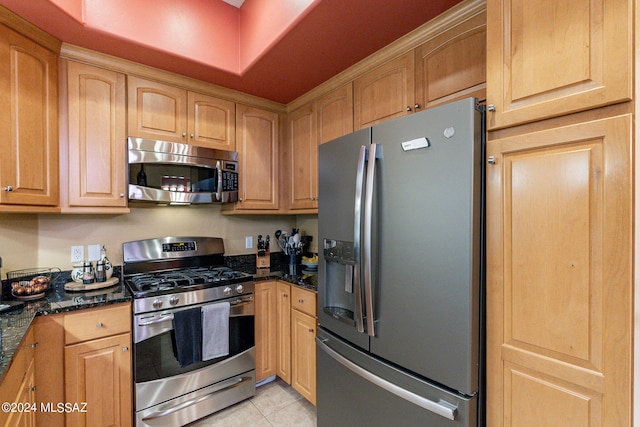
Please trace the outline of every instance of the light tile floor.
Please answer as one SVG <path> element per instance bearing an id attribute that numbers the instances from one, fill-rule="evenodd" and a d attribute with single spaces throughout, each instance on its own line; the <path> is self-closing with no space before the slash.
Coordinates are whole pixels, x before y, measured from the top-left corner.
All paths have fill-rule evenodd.
<path id="1" fill-rule="evenodd" d="M 189 425 L 189 427 L 278 427 L 316 427 L 316 408 L 292 388 L 278 378 L 273 381 L 258 387 L 254 397 L 239 403 Z"/>

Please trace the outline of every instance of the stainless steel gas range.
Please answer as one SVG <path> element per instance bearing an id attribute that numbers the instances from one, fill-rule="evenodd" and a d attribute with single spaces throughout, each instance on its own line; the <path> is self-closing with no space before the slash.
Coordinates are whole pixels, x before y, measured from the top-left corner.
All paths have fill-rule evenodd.
<path id="1" fill-rule="evenodd" d="M 123 243 L 123 280 L 133 294 L 133 333 L 136 425 L 141 426 L 179 426 L 187 424 L 254 395 L 255 391 L 254 292 L 253 276 L 224 267 L 224 247 L 222 239 L 209 237 L 165 237 Z M 200 348 L 208 342 L 220 351 L 200 358 Z M 207 325 L 205 313 L 212 319 Z M 185 352 L 192 357 L 185 361 Z"/>

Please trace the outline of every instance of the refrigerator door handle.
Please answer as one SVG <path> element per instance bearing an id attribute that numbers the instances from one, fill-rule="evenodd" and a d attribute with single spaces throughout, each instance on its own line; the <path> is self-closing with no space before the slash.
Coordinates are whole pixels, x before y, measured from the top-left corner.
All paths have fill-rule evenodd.
<path id="1" fill-rule="evenodd" d="M 365 166 L 365 162 L 367 150 L 366 146 L 362 145 L 359 152 L 356 175 L 356 182 L 354 214 L 354 240 L 353 247 L 354 263 L 353 267 L 354 275 L 353 274 L 355 309 L 355 320 L 357 331 L 364 334 L 364 325 L 362 303 L 361 270 L 361 231 L 362 209 L 362 201 L 364 188 Z"/>
<path id="2" fill-rule="evenodd" d="M 427 410 L 450 420 L 455 420 L 457 413 L 457 407 L 445 401 L 441 400 L 435 402 L 400 387 L 368 371 L 341 355 L 326 344 L 326 341 L 316 337 L 316 342 L 319 349 L 325 352 L 336 361 L 357 375 L 377 386 L 403 399 Z"/>
<path id="3" fill-rule="evenodd" d="M 378 144 L 372 143 L 369 149 L 367 171 L 365 196 L 363 242 L 363 246 L 364 282 L 365 310 L 367 322 L 367 334 L 373 338 L 375 333 L 373 301 L 372 280 L 371 275 L 372 264 L 371 260 L 372 256 L 372 225 L 374 181 L 375 177 L 376 160 L 378 148 Z"/>

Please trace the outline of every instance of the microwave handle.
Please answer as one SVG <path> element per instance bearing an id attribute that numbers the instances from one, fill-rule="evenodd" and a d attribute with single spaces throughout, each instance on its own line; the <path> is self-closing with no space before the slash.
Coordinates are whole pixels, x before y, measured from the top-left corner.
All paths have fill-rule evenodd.
<path id="1" fill-rule="evenodd" d="M 217 184 L 216 199 L 219 203 L 222 199 L 222 185 L 223 181 L 221 163 L 219 160 L 216 165 L 217 173 Z"/>

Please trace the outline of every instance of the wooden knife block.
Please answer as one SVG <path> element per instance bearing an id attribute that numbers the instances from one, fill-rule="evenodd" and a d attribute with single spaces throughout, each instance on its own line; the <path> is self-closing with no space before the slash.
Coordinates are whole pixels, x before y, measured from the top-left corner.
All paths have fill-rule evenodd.
<path id="1" fill-rule="evenodd" d="M 270 251 L 263 251 L 265 252 L 260 251 L 256 256 L 256 267 L 259 268 L 270 268 Z M 264 253 L 264 255 L 261 254 Z"/>

